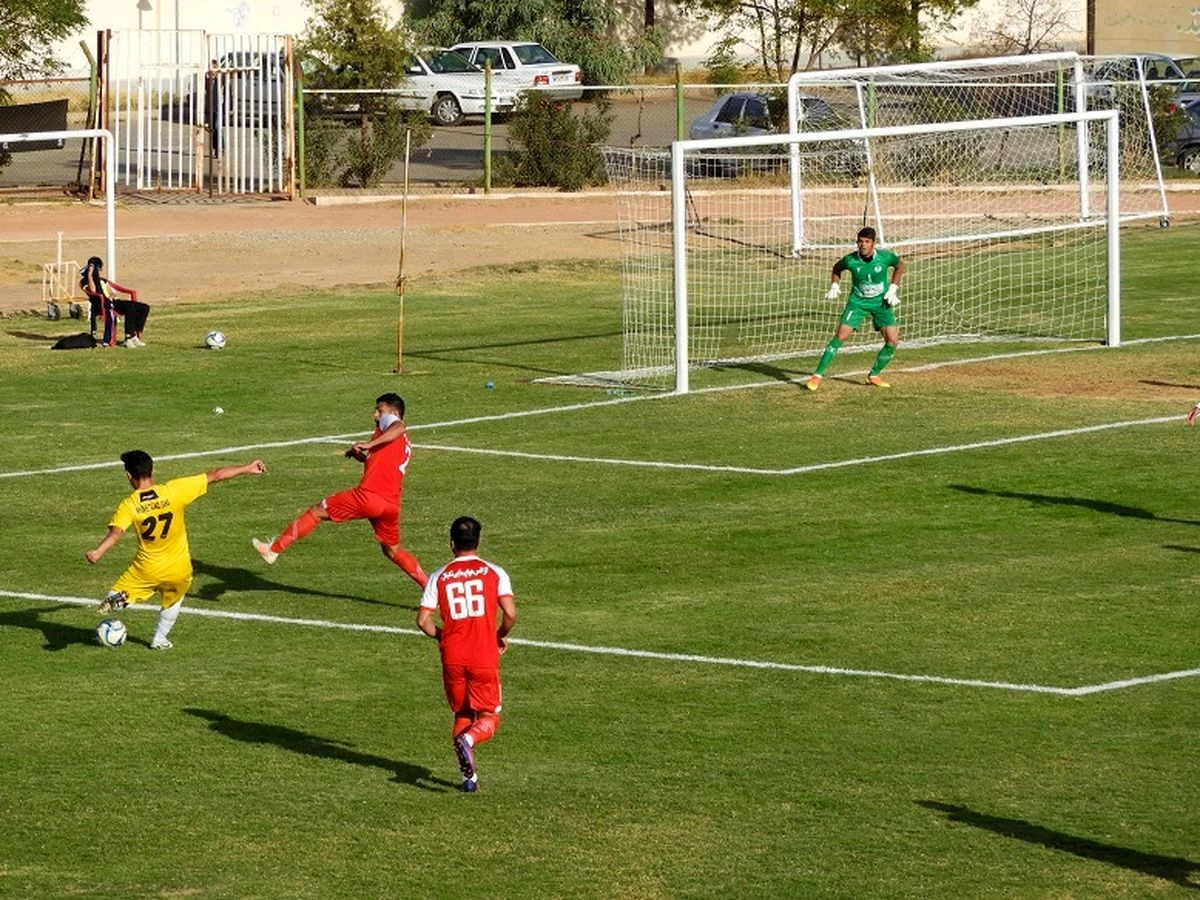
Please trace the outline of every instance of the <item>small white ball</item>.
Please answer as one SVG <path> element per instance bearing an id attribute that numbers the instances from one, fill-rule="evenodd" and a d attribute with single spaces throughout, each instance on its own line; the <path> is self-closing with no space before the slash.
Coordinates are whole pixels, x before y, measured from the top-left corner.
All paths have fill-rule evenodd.
<path id="1" fill-rule="evenodd" d="M 213 408 L 213 414 L 220 415 L 224 413 L 224 409 L 219 406 Z"/>

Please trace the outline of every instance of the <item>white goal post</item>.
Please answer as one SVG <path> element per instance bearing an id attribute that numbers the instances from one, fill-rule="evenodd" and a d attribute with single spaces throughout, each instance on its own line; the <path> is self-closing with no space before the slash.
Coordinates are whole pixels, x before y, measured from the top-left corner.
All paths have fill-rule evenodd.
<path id="1" fill-rule="evenodd" d="M 115 212 L 115 199 L 116 172 L 113 134 L 105 129 L 79 129 L 56 131 L 0 134 L 0 148 L 10 150 L 23 143 L 51 141 L 73 141 L 91 139 L 101 139 L 104 145 L 103 156 L 105 163 L 105 188 L 104 195 L 106 246 L 105 269 L 107 278 L 117 280 L 117 266 Z"/>
<path id="2" fill-rule="evenodd" d="M 1121 178 L 1117 111 L 1104 111 L 675 142 L 670 151 L 604 147 L 605 164 L 617 195 L 620 232 L 626 248 L 623 261 L 624 350 L 621 370 L 575 377 L 577 383 L 641 385 L 689 391 L 689 371 L 819 356 L 836 327 L 841 303 L 825 300 L 833 262 L 852 251 L 858 228 L 871 224 L 906 263 L 900 312 L 903 345 L 1051 341 L 1119 343 Z M 800 163 L 805 198 L 805 240 L 801 253 L 794 252 L 789 169 Z M 878 337 L 866 329 L 844 344 L 843 353 L 878 349 Z M 865 148 L 870 143 L 872 188 L 867 191 Z M 671 194 L 657 189 L 669 172 Z"/>

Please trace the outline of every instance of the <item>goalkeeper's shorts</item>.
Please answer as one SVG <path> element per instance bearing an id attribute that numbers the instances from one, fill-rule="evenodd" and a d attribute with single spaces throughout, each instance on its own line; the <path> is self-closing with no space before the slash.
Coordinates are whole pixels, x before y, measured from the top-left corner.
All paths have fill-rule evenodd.
<path id="1" fill-rule="evenodd" d="M 841 324 L 847 325 L 857 331 L 869 314 L 876 330 L 891 326 L 898 326 L 898 321 L 895 309 L 887 305 L 882 297 L 869 300 L 862 298 L 852 293 L 845 306 L 840 320 Z"/>

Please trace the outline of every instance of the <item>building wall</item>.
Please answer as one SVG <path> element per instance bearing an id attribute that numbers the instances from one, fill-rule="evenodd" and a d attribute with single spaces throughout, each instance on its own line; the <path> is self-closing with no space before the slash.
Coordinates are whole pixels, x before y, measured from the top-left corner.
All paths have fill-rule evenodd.
<path id="1" fill-rule="evenodd" d="M 1100 55 L 1151 52 L 1185 56 L 1200 56 L 1200 4 L 1195 0 L 1157 0 L 1152 4 L 1142 0 L 1095 0 L 1095 52 Z"/>

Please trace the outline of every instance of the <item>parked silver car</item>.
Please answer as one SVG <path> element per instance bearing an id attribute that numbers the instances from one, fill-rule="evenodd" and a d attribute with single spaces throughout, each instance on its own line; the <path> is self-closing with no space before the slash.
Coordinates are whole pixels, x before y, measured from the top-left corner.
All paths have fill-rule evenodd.
<path id="1" fill-rule="evenodd" d="M 464 42 L 454 45 L 451 49 L 461 54 L 481 69 L 490 61 L 494 85 L 503 85 L 505 89 L 514 93 L 532 89 L 548 91 L 557 99 L 572 100 L 581 98 L 583 76 L 579 66 L 560 61 L 543 46 L 535 42 L 484 41 L 480 42 Z"/>

